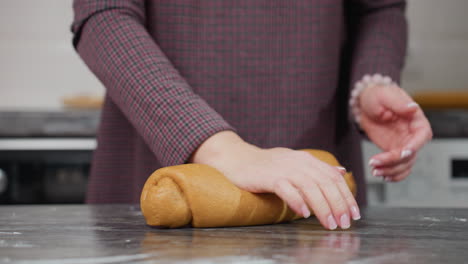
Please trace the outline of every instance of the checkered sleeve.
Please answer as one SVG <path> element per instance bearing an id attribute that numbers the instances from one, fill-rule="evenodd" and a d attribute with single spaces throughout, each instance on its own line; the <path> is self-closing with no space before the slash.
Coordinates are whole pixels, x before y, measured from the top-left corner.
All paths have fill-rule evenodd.
<path id="1" fill-rule="evenodd" d="M 351 0 L 347 2 L 348 18 L 350 28 L 349 35 L 352 45 L 352 50 L 350 80 L 350 87 L 352 88 L 356 82 L 363 78 L 364 75 L 368 74 L 372 75 L 378 73 L 385 76 L 389 76 L 393 81 L 399 83 L 401 71 L 405 60 L 407 40 L 407 24 L 404 12 L 405 12 L 406 1 L 402 0 Z"/>
<path id="2" fill-rule="evenodd" d="M 73 5 L 75 16 L 72 28 L 74 35 L 73 42 L 80 56 L 90 69 L 104 85 L 108 94 L 136 129 L 151 149 L 163 166 L 167 166 L 185 163 L 190 156 L 203 141 L 217 132 L 225 130 L 234 130 L 222 117 L 203 100 L 193 92 L 190 86 L 174 67 L 149 34 L 145 27 L 145 0 L 75 0 Z M 116 144 L 127 144 L 124 142 L 116 142 Z"/>

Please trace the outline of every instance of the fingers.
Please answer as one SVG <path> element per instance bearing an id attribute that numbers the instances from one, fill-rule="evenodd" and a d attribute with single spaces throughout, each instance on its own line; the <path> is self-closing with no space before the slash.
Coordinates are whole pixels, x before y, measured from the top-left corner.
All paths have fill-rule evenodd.
<path id="1" fill-rule="evenodd" d="M 343 176 L 345 175 L 346 171 L 347 170 L 343 167 L 333 167 L 335 168 L 339 168 L 340 174 L 341 172 L 341 177 L 336 175 L 337 174 L 331 174 L 330 178 L 336 186 L 341 194 L 347 205 L 349 212 L 348 216 L 350 216 L 354 220 L 359 220 L 361 216 L 360 217 L 360 213 L 359 208 L 355 199 L 349 188 L 346 183 Z M 323 164 L 326 169 L 328 169 L 328 164 Z M 334 173 L 331 170 L 330 173 Z"/>
<path id="2" fill-rule="evenodd" d="M 274 191 L 282 200 L 286 202 L 291 209 L 298 215 L 302 215 L 304 218 L 308 218 L 311 214 L 311 213 L 307 205 L 297 188 L 293 187 L 290 182 L 284 179 L 281 179 L 276 182 L 274 186 Z"/>
<path id="3" fill-rule="evenodd" d="M 300 188 L 303 196 L 309 206 L 314 212 L 316 216 L 319 220 L 323 226 L 331 230 L 336 229 L 338 225 L 331 209 L 329 205 L 327 200 L 317 184 L 312 181 L 308 181 L 308 185 L 296 186 L 296 187 Z"/>
<path id="4" fill-rule="evenodd" d="M 427 142 L 431 140 L 433 135 L 432 130 L 428 121 L 422 112 L 422 110 L 419 110 L 417 114 L 415 116 L 415 120 L 411 123 L 411 128 L 414 132 L 414 137 L 413 135 L 408 143 L 407 142 L 406 148 L 411 149 L 417 151 L 422 148 L 425 144 Z"/>
<path id="5" fill-rule="evenodd" d="M 416 159 L 417 155 L 415 154 L 405 159 L 403 162 L 396 164 L 388 166 L 376 166 L 372 171 L 373 176 L 377 177 L 381 177 L 388 181 L 401 174 L 409 169 L 411 169 L 416 161 Z"/>
<path id="6" fill-rule="evenodd" d="M 338 166 L 333 167 L 336 168 L 341 175 L 344 176 L 346 173 L 346 169 L 344 167 Z"/>
<path id="7" fill-rule="evenodd" d="M 337 186 L 339 190 L 344 198 L 348 206 L 350 213 L 351 218 L 354 220 L 358 220 L 361 218 L 359 208 L 355 199 L 349 188 L 346 183 L 346 182 L 343 177 L 337 184 Z"/>
<path id="8" fill-rule="evenodd" d="M 359 219 L 359 210 L 357 204 L 342 175 L 347 172 L 345 168 L 331 166 L 326 163 L 319 160 L 306 153 L 297 155 L 297 152 L 293 161 L 297 163 L 292 170 L 282 171 L 282 177 L 273 182 L 272 191 L 278 195 L 296 214 L 301 215 L 306 218 L 310 216 L 312 210 L 317 218 L 324 227 L 333 230 L 339 226 L 343 229 L 349 228 L 351 224 L 351 217 L 354 219 Z"/>
<path id="9" fill-rule="evenodd" d="M 402 180 L 409 176 L 411 173 L 412 168 L 408 168 L 408 169 L 396 175 L 391 175 L 386 178 L 386 181 L 391 182 L 397 182 Z"/>
<path id="10" fill-rule="evenodd" d="M 332 174 L 330 178 L 334 183 L 338 189 L 346 203 L 349 211 L 349 214 L 353 220 L 359 220 L 361 216 L 360 217 L 360 213 L 358 205 L 343 176 L 344 176 L 346 172 L 346 168 L 340 167 L 342 168 L 341 173 L 341 177 L 336 177 L 336 174 Z M 328 166 L 328 163 L 323 165 Z"/>
<path id="11" fill-rule="evenodd" d="M 416 112 L 419 107 L 417 103 L 415 103 L 411 97 L 405 92 L 400 88 L 396 86 L 390 87 L 382 87 L 382 95 L 380 98 L 384 108 L 389 109 L 393 112 L 400 115 L 406 116 L 411 115 Z"/>
<path id="12" fill-rule="evenodd" d="M 374 168 L 372 172 L 374 176 L 380 176 L 389 181 L 393 181 L 389 175 L 398 175 L 402 173 L 402 171 L 409 169 L 414 165 L 416 152 L 424 146 L 424 144 L 432 138 L 432 131 L 428 122 L 420 109 L 419 109 L 411 125 L 412 135 L 411 137 L 402 149 L 396 149 L 378 154 L 370 158 L 369 165 Z M 406 177 L 399 176 L 397 177 L 400 181 Z"/>
<path id="13" fill-rule="evenodd" d="M 375 155 L 370 161 L 369 164 L 372 168 L 372 174 L 377 177 L 382 177 L 386 181 L 391 182 L 403 180 L 403 179 L 410 174 L 405 172 L 411 169 L 415 162 L 417 157 L 416 153 L 412 153 L 411 151 L 393 151 L 389 152 L 386 152 Z"/>
<path id="14" fill-rule="evenodd" d="M 334 227 L 336 223 L 343 229 L 350 228 L 350 220 L 351 216 L 355 220 L 360 219 L 360 214 L 358 206 L 341 173 L 337 173 L 336 167 L 329 166 L 328 164 L 320 162 L 321 163 L 318 167 L 318 173 L 309 176 L 308 171 L 304 171 L 304 177 L 298 179 L 296 184 L 301 190 L 308 203 L 316 214 L 320 214 L 326 217 L 326 221 L 329 225 L 329 227 Z M 314 208 L 314 203 L 319 195 L 325 198 L 318 198 L 326 200 L 325 204 L 329 208 Z M 310 191 L 317 188 L 321 191 L 320 192 Z M 326 210 L 322 213 L 315 210 L 317 210 Z M 331 212 L 333 216 L 329 216 Z M 341 168 L 339 171 L 343 171 Z"/>
<path id="15" fill-rule="evenodd" d="M 414 165 L 415 159 L 415 153 L 421 149 L 426 143 L 432 139 L 432 131 L 429 123 L 420 108 L 415 103 L 416 111 L 409 124 L 409 132 L 410 136 L 404 139 L 405 144 L 398 148 L 375 155 L 370 159 L 369 164 L 373 168 L 372 173 L 374 176 L 383 177 L 388 181 L 395 181 L 404 179 L 410 173 L 405 173 L 406 176 L 402 176 L 404 171 L 406 171 Z"/>
<path id="16" fill-rule="evenodd" d="M 408 160 L 408 158 L 414 154 L 413 150 L 407 149 L 396 149 L 391 151 L 383 152 L 373 156 L 369 161 L 369 166 L 373 167 L 384 166 L 393 166 L 398 164 L 403 163 Z"/>
<path id="17" fill-rule="evenodd" d="M 324 175 L 320 176 L 316 178 L 320 178 L 317 181 L 320 189 L 324 195 L 333 214 L 335 221 L 339 224 L 341 228 L 346 229 L 350 227 L 350 213 L 349 215 L 350 210 L 345 199 L 338 188 L 336 184 L 337 180 L 332 180 Z M 331 177 L 343 177 L 340 175 L 335 175 Z"/>

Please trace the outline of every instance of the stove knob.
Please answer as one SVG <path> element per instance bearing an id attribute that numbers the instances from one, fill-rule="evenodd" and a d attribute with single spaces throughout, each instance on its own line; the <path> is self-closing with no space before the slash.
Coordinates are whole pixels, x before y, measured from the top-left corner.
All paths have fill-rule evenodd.
<path id="1" fill-rule="evenodd" d="M 7 187 L 7 176 L 5 172 L 1 169 L 0 170 L 0 194 L 2 194 L 6 191 Z"/>

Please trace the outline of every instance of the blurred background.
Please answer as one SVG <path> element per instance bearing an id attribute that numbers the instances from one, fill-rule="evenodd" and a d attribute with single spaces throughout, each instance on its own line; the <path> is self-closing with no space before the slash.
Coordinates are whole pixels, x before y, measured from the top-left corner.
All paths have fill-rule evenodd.
<path id="1" fill-rule="evenodd" d="M 90 72 L 72 48 L 70 26 L 73 15 L 71 5 L 73 0 L 2 0 L 0 4 L 0 204 L 43 203 L 79 203 L 83 201 L 92 152 L 96 145 L 95 136 L 104 89 L 98 80 Z M 408 206 L 468 207 L 468 65 L 468 19 L 466 15 L 468 0 L 409 0 L 407 13 L 409 24 L 410 39 L 406 66 L 403 75 L 402 86 L 420 103 L 429 118 L 435 134 L 435 139 L 422 150 L 412 176 L 402 183 L 388 184 L 372 177 L 366 172 L 369 188 L 369 203 L 373 205 Z M 379 150 L 368 141 L 363 141 L 365 160 Z"/>

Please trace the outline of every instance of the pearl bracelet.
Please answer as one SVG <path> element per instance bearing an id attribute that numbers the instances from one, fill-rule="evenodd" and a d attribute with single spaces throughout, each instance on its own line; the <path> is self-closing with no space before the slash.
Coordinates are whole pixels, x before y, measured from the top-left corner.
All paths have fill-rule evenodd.
<path id="1" fill-rule="evenodd" d="M 360 126 L 360 112 L 361 114 L 359 98 L 363 90 L 370 86 L 374 86 L 378 85 L 383 86 L 391 86 L 396 85 L 389 76 L 383 76 L 380 74 L 375 74 L 373 75 L 366 75 L 359 81 L 355 84 L 350 97 L 349 104 L 352 115 L 353 114 L 355 122 Z"/>

